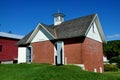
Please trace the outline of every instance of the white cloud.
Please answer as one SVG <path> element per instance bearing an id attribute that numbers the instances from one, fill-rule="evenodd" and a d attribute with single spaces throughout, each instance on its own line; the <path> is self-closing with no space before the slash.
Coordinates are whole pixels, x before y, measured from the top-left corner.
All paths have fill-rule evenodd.
<path id="1" fill-rule="evenodd" d="M 110 39 L 111 38 L 120 38 L 120 34 L 114 34 L 106 37 Z"/>

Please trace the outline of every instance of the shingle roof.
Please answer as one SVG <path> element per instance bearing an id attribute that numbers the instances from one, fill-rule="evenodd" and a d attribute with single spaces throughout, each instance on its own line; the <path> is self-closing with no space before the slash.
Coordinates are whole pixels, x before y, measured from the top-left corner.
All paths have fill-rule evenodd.
<path id="1" fill-rule="evenodd" d="M 55 31 L 50 32 L 53 34 L 53 32 L 56 32 L 56 35 L 57 39 L 70 38 L 74 37 L 83 36 L 91 23 L 95 15 L 96 14 L 94 14 L 87 16 L 78 18 L 76 19 L 71 20 L 64 22 L 59 25 L 55 26 L 52 27 L 51 25 L 50 27 L 55 29 L 53 30 L 57 30 Z M 55 37 L 55 34 L 54 35 Z"/>
<path id="2" fill-rule="evenodd" d="M 33 32 L 32 30 L 30 33 L 29 33 L 19 41 L 15 44 L 18 45 L 22 45 L 26 44 L 26 43 L 28 39 L 31 35 Z M 28 43 L 27 42 L 27 44 L 28 44 Z"/>
<path id="3" fill-rule="evenodd" d="M 48 25 L 42 24 L 46 30 L 47 29 L 55 38 L 55 39 L 59 39 L 70 38 L 74 37 L 85 36 L 85 34 L 87 30 L 90 25 L 96 14 L 94 14 L 86 16 L 71 20 L 67 21 L 64 22 L 59 25 L 53 26 L 55 25 Z M 31 32 L 18 42 L 17 45 L 29 44 L 27 42 L 27 41 L 33 32 L 34 31 Z"/>
<path id="4" fill-rule="evenodd" d="M 0 37 L 10 38 L 15 39 L 22 39 L 23 37 L 24 36 L 14 34 L 2 32 L 0 32 Z"/>

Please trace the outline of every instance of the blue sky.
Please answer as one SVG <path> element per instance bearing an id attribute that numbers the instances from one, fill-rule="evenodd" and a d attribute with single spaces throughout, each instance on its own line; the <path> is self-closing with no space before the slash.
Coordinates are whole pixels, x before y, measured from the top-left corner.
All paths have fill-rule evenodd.
<path id="1" fill-rule="evenodd" d="M 36 27 L 38 23 L 53 24 L 53 18 L 52 14 L 56 13 L 59 10 L 66 15 L 65 20 L 68 20 L 83 16 L 95 13 L 97 13 L 99 17 L 104 33 L 106 38 L 106 40 L 120 40 L 120 0 L 0 0 L 0 31 L 3 32 L 7 32 L 11 31 L 15 34 L 21 35 L 25 35 L 27 34 Z"/>

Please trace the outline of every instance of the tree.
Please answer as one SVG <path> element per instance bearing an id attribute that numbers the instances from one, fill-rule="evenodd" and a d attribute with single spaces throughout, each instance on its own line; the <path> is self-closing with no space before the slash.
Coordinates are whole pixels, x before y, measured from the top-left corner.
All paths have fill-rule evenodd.
<path id="1" fill-rule="evenodd" d="M 107 57 L 108 60 L 109 58 L 109 62 L 112 63 L 116 63 L 119 68 L 120 68 L 120 40 L 115 40 L 117 41 L 108 41 L 108 43 L 103 45 L 103 49 L 104 53 Z"/>
<path id="2" fill-rule="evenodd" d="M 108 60 L 109 58 L 109 60 L 113 57 L 118 57 L 120 54 L 120 40 L 116 40 L 114 41 L 108 41 L 108 43 L 107 44 L 103 44 L 103 49 L 104 53 L 107 57 Z"/>
<path id="3" fill-rule="evenodd" d="M 113 57 L 108 61 L 111 63 L 117 63 L 117 65 L 120 69 L 120 56 L 116 56 L 118 57 Z"/>

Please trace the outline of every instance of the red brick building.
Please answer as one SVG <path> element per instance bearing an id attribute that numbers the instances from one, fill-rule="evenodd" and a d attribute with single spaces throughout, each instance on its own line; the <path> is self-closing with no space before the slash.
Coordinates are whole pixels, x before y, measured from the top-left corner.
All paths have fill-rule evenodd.
<path id="1" fill-rule="evenodd" d="M 97 14 L 93 14 L 91 15 L 85 16 L 71 20 L 67 21 L 64 21 L 64 14 L 60 13 L 57 13 L 53 15 L 54 17 L 54 24 L 52 25 L 38 24 L 38 26 L 31 32 L 18 42 L 17 45 L 19 46 L 18 50 L 18 63 L 32 62 L 37 63 L 47 63 L 59 65 L 66 64 L 74 64 L 82 67 L 84 70 L 98 72 L 104 72 L 103 59 L 103 52 L 102 43 L 106 42 L 105 40 L 103 31 L 98 18 Z"/>
<path id="2" fill-rule="evenodd" d="M 15 44 L 23 37 L 18 35 L 8 33 L 0 32 L 0 63 L 4 63 L 2 64 L 7 63 L 12 63 L 17 60 L 18 56 L 18 46 L 15 46 Z"/>

